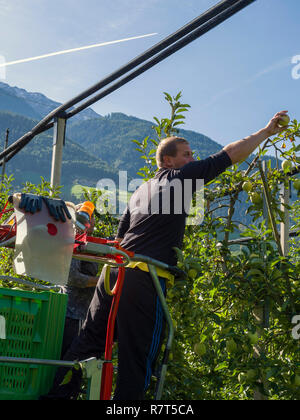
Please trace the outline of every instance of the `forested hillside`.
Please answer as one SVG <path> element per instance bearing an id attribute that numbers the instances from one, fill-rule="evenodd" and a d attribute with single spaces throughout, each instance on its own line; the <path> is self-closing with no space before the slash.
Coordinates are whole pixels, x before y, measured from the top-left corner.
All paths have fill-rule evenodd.
<path id="1" fill-rule="evenodd" d="M 130 177 L 134 177 L 141 166 L 140 154 L 136 151 L 132 140 L 136 139 L 140 141 L 149 136 L 157 140 L 156 134 L 152 127 L 154 123 L 136 118 L 132 116 L 128 116 L 122 113 L 113 113 L 104 117 L 99 116 L 97 119 L 75 122 L 70 121 L 67 132 L 70 138 L 86 148 L 96 156 L 106 161 L 113 170 L 127 170 Z M 192 148 L 200 158 L 204 158 L 220 150 L 223 147 L 206 136 L 192 131 L 184 130 L 180 130 L 179 134 L 187 139 L 190 143 Z"/>
<path id="2" fill-rule="evenodd" d="M 16 189 L 23 183 L 29 181 L 33 183 L 39 183 L 41 176 L 50 181 L 52 154 L 53 130 L 49 130 L 33 139 L 29 144 L 6 164 L 6 172 L 8 175 L 13 174 L 15 180 L 13 184 Z M 62 176 L 63 193 L 65 198 L 70 198 L 70 191 L 72 186 L 77 183 L 95 187 L 98 180 L 102 178 L 115 178 L 115 173 L 109 169 L 106 163 L 96 158 L 76 143 L 67 138 L 63 153 Z M 10 131 L 9 136 L 9 144 L 11 144 L 21 136 L 30 130 L 34 126 L 36 122 L 27 118 L 7 112 L 0 112 L 0 138 L 4 140 L 7 127 Z"/>

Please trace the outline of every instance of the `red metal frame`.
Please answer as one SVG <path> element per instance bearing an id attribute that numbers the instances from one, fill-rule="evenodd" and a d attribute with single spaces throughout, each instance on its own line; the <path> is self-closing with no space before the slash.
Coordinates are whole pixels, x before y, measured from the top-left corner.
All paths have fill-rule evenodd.
<path id="1" fill-rule="evenodd" d="M 113 291 L 113 298 L 108 321 L 107 327 L 107 331 L 105 353 L 102 371 L 102 375 L 100 396 L 100 400 L 110 400 L 112 391 L 113 371 L 112 355 L 115 324 L 116 317 L 125 276 L 125 267 L 119 267 L 119 271 L 117 281 Z"/>
<path id="2" fill-rule="evenodd" d="M 121 266 L 119 269 L 117 281 L 112 291 L 113 297 L 109 316 L 107 326 L 107 330 L 105 352 L 102 370 L 101 386 L 100 395 L 100 400 L 110 400 L 112 391 L 113 374 L 112 351 L 113 351 L 114 339 L 115 323 L 125 276 L 125 267 Z M 101 238 L 87 236 L 86 234 L 76 236 L 76 240 L 84 243 L 89 242 L 98 243 L 113 246 L 125 252 L 130 256 L 134 256 L 134 253 L 123 249 L 119 244 L 118 241 L 114 241 Z M 118 255 L 111 255 L 107 254 L 104 258 L 114 259 L 117 264 L 123 264 L 123 257 Z M 74 253 L 80 253 L 75 251 L 79 245 L 79 244 L 74 244 Z"/>

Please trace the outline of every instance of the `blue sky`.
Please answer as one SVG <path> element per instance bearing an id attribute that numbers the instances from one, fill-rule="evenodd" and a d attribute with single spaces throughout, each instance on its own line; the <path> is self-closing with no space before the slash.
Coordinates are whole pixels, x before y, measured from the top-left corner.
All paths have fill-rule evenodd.
<path id="1" fill-rule="evenodd" d="M 168 108 L 163 99 L 163 90 L 173 95 L 182 90 L 183 101 L 191 105 L 184 128 L 203 133 L 223 145 L 257 131 L 278 111 L 288 109 L 291 117 L 300 120 L 299 94 L 300 90 L 300 69 L 295 68 L 300 61 L 300 0 L 258 0 L 222 24 L 139 77 L 93 106 L 96 112 L 106 115 L 112 112 L 121 112 L 152 121 L 154 116 L 161 117 L 168 113 Z M 98 0 L 0 0 L 0 54 L 6 62 L 72 48 L 156 32 L 155 36 L 117 44 L 7 67 L 5 83 L 32 91 L 38 91 L 59 102 L 64 102 L 86 89 L 190 21 L 215 4 L 216 0 Z"/>

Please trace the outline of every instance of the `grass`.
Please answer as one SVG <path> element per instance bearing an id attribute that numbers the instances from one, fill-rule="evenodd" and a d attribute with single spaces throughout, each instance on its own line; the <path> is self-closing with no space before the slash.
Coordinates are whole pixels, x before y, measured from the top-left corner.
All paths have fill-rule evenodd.
<path id="1" fill-rule="evenodd" d="M 90 192 L 95 191 L 97 191 L 97 188 L 89 187 L 78 184 L 75 184 L 71 189 L 71 194 L 77 198 L 79 200 L 83 198 L 84 193 L 84 189 L 90 191 Z M 127 191 L 117 189 L 116 191 L 117 201 L 118 199 L 123 203 L 127 203 L 132 193 Z M 106 193 L 111 196 L 113 196 L 113 192 L 111 191 L 106 190 Z"/>

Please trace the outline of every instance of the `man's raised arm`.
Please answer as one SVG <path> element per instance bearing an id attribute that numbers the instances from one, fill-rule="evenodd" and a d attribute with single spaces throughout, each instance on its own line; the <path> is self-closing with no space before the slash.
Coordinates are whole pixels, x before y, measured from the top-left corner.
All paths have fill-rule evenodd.
<path id="1" fill-rule="evenodd" d="M 286 127 L 279 126 L 279 122 L 282 117 L 287 114 L 288 111 L 281 111 L 276 114 L 269 122 L 266 127 L 251 135 L 241 140 L 237 141 L 225 146 L 223 150 L 227 152 L 233 164 L 237 163 L 245 159 L 265 140 L 269 137 L 274 135 L 284 130 Z"/>

